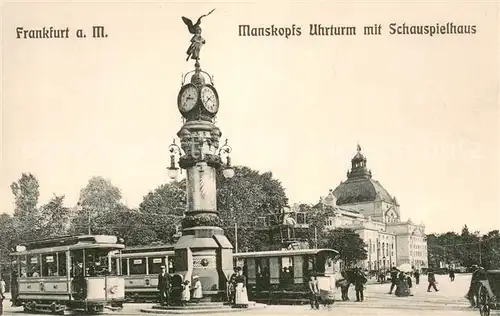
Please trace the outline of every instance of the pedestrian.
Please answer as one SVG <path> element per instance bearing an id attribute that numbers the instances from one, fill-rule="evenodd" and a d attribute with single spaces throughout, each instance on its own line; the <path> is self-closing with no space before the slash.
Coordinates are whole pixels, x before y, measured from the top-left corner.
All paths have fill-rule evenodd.
<path id="1" fill-rule="evenodd" d="M 233 274 L 231 275 L 227 285 L 228 291 L 228 300 L 230 304 L 235 304 L 235 295 L 236 281 L 236 277 L 238 274 L 238 267 L 234 267 L 233 270 Z"/>
<path id="2" fill-rule="evenodd" d="M 318 301 L 319 289 L 318 282 L 315 275 L 314 274 L 310 276 L 309 286 L 310 296 L 310 303 L 311 309 L 315 309 L 319 310 L 319 299 Z"/>
<path id="3" fill-rule="evenodd" d="M 420 273 L 418 269 L 414 271 L 415 282 L 417 286 L 419 283 Z"/>
<path id="4" fill-rule="evenodd" d="M 343 301 L 348 301 L 349 299 L 348 295 L 349 289 L 349 287 L 353 278 L 350 274 L 353 272 L 351 271 L 343 270 L 341 273 L 341 275 L 343 279 L 339 281 L 339 284 L 341 288 L 341 296 Z"/>
<path id="5" fill-rule="evenodd" d="M 189 280 L 185 280 L 182 284 L 182 291 L 181 298 L 182 306 L 186 306 L 187 304 L 190 300 L 190 284 Z"/>
<path id="6" fill-rule="evenodd" d="M 453 268 L 450 268 L 449 271 L 449 277 L 451 282 L 453 282 L 455 278 L 455 273 Z"/>
<path id="7" fill-rule="evenodd" d="M 2 276 L 0 274 L 0 315 L 3 315 L 3 302 L 5 298 L 6 289 L 6 285 L 5 281 L 4 281 Z"/>
<path id="8" fill-rule="evenodd" d="M 391 270 L 390 274 L 391 280 L 391 284 L 389 294 L 392 294 L 393 290 L 397 285 L 398 281 L 398 271 L 396 267 L 392 267 Z"/>
<path id="9" fill-rule="evenodd" d="M 193 277 L 194 282 L 193 291 L 193 296 L 192 296 L 196 303 L 199 303 L 200 299 L 203 297 L 202 290 L 202 285 L 197 275 L 196 275 L 194 276 Z"/>
<path id="10" fill-rule="evenodd" d="M 437 292 L 439 291 L 436 286 L 436 281 L 435 276 L 433 271 L 429 271 L 428 274 L 428 287 L 427 292 L 431 292 L 431 288 L 435 288 L 433 289 Z"/>
<path id="11" fill-rule="evenodd" d="M 478 291 L 480 283 L 479 281 L 486 278 L 485 277 L 484 268 L 480 267 L 476 265 L 472 265 L 473 271 L 469 289 L 468 292 L 465 297 L 470 301 L 471 307 L 476 307 L 477 305 L 477 301 Z"/>
<path id="12" fill-rule="evenodd" d="M 365 274 L 359 269 L 357 269 L 355 273 L 355 281 L 356 301 L 360 302 L 364 301 L 364 288 L 367 281 L 367 278 Z"/>
<path id="13" fill-rule="evenodd" d="M 170 304 L 170 293 L 171 279 L 170 275 L 166 271 L 166 266 L 162 265 L 161 268 L 161 272 L 159 273 L 158 280 L 158 288 L 160 295 L 160 305 L 165 306 L 171 305 Z"/>

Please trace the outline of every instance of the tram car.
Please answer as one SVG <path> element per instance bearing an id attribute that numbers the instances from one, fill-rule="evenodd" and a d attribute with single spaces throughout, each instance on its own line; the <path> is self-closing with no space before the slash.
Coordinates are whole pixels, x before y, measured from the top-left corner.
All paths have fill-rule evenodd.
<path id="1" fill-rule="evenodd" d="M 107 308 L 116 310 L 121 308 L 124 301 L 124 279 L 121 275 L 121 261 L 117 259 L 124 247 L 123 240 L 115 236 L 101 235 L 80 235 L 46 239 L 27 243 L 16 247 L 16 251 L 10 254 L 12 267 L 11 284 L 12 301 L 14 306 L 23 306 L 26 312 L 46 312 L 63 315 L 65 311 L 82 312 L 96 314 L 103 312 Z"/>
<path id="2" fill-rule="evenodd" d="M 477 305 L 481 316 L 488 316 L 491 314 L 491 310 L 500 311 L 500 270 L 486 270 L 486 276 L 484 280 L 480 280 L 480 285 L 478 290 L 478 294 Z"/>
<path id="3" fill-rule="evenodd" d="M 233 254 L 234 266 L 242 266 L 244 274 L 247 278 L 248 298 L 267 303 L 302 304 L 308 302 L 309 296 L 308 284 L 310 276 L 314 273 L 317 277 L 322 295 L 326 299 L 332 297 L 331 288 L 335 283 L 334 279 L 336 260 L 339 252 L 331 249 L 304 249 L 300 250 L 288 250 L 240 253 Z M 158 281 L 158 276 L 161 271 L 161 266 L 167 267 L 169 275 L 175 273 L 174 252 L 174 246 L 169 244 L 160 245 L 128 247 L 121 252 L 122 271 L 125 281 L 125 296 L 127 302 L 155 302 L 159 300 Z"/>
<path id="4" fill-rule="evenodd" d="M 335 275 L 339 270 L 338 261 L 338 251 L 331 249 L 301 249 L 299 250 L 290 250 L 238 253 L 233 256 L 237 266 L 241 266 L 244 274 L 247 278 L 247 288 L 249 299 L 253 301 L 269 304 L 307 304 L 309 300 L 309 281 L 311 276 L 315 276 L 318 282 L 322 303 L 329 305 L 333 303 L 335 295 Z"/>
<path id="5" fill-rule="evenodd" d="M 172 275 L 175 271 L 174 252 L 174 246 L 169 244 L 128 247 L 122 251 L 120 259 L 122 264 L 122 271 L 125 281 L 125 297 L 127 302 L 154 302 L 159 301 L 159 292 L 157 288 L 158 284 L 158 276 L 161 271 L 161 266 L 168 267 L 167 272 Z M 118 259 L 118 255 L 114 256 Z"/>

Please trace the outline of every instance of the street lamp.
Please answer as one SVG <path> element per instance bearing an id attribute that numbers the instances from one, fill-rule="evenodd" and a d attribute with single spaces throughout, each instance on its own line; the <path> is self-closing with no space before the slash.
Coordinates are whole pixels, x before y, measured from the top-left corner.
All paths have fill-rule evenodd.
<path id="1" fill-rule="evenodd" d="M 175 138 L 172 143 L 169 147 L 170 155 L 170 167 L 167 168 L 169 178 L 174 179 L 176 179 L 179 173 L 180 168 L 176 166 L 175 157 L 177 154 L 178 156 L 182 155 L 182 150 L 175 142 Z"/>
<path id="2" fill-rule="evenodd" d="M 231 165 L 231 158 L 229 154 L 231 153 L 232 149 L 228 144 L 228 140 L 226 139 L 225 143 L 219 150 L 219 156 L 222 160 L 223 155 L 227 156 L 226 157 L 226 163 L 223 167 L 223 176 L 228 179 L 232 178 L 235 174 L 234 170 Z"/>
<path id="3" fill-rule="evenodd" d="M 235 174 L 235 172 L 231 165 L 231 158 L 229 154 L 231 153 L 232 149 L 228 144 L 228 140 L 226 138 L 225 145 L 221 146 L 218 152 L 218 155 L 222 161 L 224 157 L 226 161 L 222 163 L 222 172 L 224 177 L 228 179 L 232 178 Z M 169 146 L 170 156 L 170 165 L 167 169 L 169 178 L 176 179 L 179 173 L 179 168 L 182 173 L 182 169 L 178 167 L 178 162 L 176 162 L 176 156 L 180 157 L 180 156 L 184 155 L 184 151 L 176 144 L 174 139 L 172 144 Z"/>

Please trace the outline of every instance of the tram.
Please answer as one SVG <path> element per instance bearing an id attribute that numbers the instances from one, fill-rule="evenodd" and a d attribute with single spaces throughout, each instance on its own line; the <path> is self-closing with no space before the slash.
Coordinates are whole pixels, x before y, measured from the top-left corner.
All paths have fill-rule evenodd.
<path id="1" fill-rule="evenodd" d="M 309 296 L 309 287 L 308 283 L 311 276 L 316 276 L 321 291 L 330 291 L 334 292 L 335 276 L 339 270 L 338 261 L 338 251 L 331 249 L 301 249 L 299 250 L 287 250 L 240 253 L 233 255 L 237 266 L 241 266 L 244 274 L 247 278 L 247 288 L 249 299 L 258 302 L 269 304 L 303 304 L 308 302 Z"/>
<path id="2" fill-rule="evenodd" d="M 319 279 L 328 278 L 338 270 L 336 263 L 338 252 L 331 249 L 304 249 L 300 250 L 287 250 L 239 253 L 233 254 L 234 265 L 242 267 L 244 273 L 247 277 L 247 285 L 249 298 L 258 301 L 264 301 L 268 303 L 302 303 L 307 302 L 309 293 L 308 286 L 309 277 L 314 273 Z M 166 266 L 169 274 L 175 273 L 174 252 L 174 246 L 169 244 L 164 245 L 128 247 L 121 252 L 122 271 L 125 279 L 125 296 L 127 301 L 140 302 L 159 300 L 159 293 L 157 289 L 158 277 L 162 265 Z M 320 283 L 325 281 L 319 280 Z"/>
<path id="3" fill-rule="evenodd" d="M 161 266 L 167 267 L 167 272 L 171 274 L 175 272 L 174 251 L 174 246 L 169 244 L 164 244 L 160 245 L 128 247 L 122 251 L 121 257 L 122 271 L 125 281 L 125 295 L 126 301 L 140 302 L 155 301 L 159 301 L 159 292 L 157 288 L 158 284 L 158 276 L 161 271 Z M 115 255 L 116 259 L 119 256 Z"/>
<path id="4" fill-rule="evenodd" d="M 104 308 L 115 309 L 121 309 L 124 299 L 124 279 L 121 275 L 121 261 L 116 259 L 120 256 L 121 249 L 125 247 L 122 240 L 114 236 L 100 235 L 80 235 L 45 239 L 24 244 L 16 247 L 16 252 L 10 253 L 12 268 L 11 283 L 12 301 L 15 306 L 23 306 L 26 312 L 47 312 L 57 314 L 64 314 L 64 310 L 97 314 L 103 312 Z"/>

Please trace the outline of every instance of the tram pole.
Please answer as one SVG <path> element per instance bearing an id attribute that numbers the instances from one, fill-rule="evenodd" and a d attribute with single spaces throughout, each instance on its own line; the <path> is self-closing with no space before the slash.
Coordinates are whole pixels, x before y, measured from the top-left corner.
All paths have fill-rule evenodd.
<path id="1" fill-rule="evenodd" d="M 237 227 L 237 223 L 236 221 L 234 225 L 235 239 L 235 252 L 238 253 L 238 236 Z"/>

